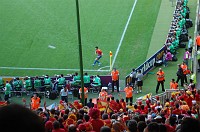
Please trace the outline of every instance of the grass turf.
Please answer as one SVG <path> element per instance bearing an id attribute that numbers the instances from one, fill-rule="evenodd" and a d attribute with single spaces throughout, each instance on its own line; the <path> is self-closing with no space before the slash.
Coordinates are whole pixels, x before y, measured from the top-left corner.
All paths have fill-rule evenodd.
<path id="1" fill-rule="evenodd" d="M 66 1 L 62 0 L 56 1 L 51 0 L 47 1 L 43 0 L 34 0 L 28 1 L 22 0 L 16 1 L 12 0 L 10 1 L 2 0 L 1 2 L 0 15 L 2 19 L 1 25 L 1 34 L 3 34 L 0 38 L 1 43 L 0 58 L 4 62 L 0 64 L 1 67 L 50 68 L 79 69 L 79 60 L 77 36 L 76 19 L 75 0 L 70 0 Z M 84 69 L 91 69 L 96 70 L 100 67 L 90 67 L 95 57 L 94 52 L 94 48 L 97 44 L 102 51 L 103 49 L 104 55 L 101 61 L 103 66 L 109 66 L 109 51 L 111 50 L 114 54 L 118 45 L 132 7 L 134 0 L 128 0 L 124 1 L 118 0 L 100 0 L 92 1 L 90 0 L 80 1 L 81 30 L 82 34 L 83 58 Z M 131 68 L 139 66 L 146 58 L 149 43 L 159 9 L 161 0 L 139 0 L 134 11 L 119 53 L 114 66 L 120 70 L 121 74 L 121 78 L 123 78 L 129 73 Z M 63 73 L 65 74 L 75 72 L 73 71 L 58 71 L 36 70 L 21 70 L 1 69 L 0 74 L 3 76 L 23 76 L 28 75 L 30 76 L 47 74 L 51 75 Z M 110 74 L 108 73 L 92 72 L 89 74 Z M 55 49 L 48 48 L 49 45 L 55 46 Z M 137 49 L 143 49 L 143 54 Z"/>
<path id="2" fill-rule="evenodd" d="M 76 39 L 76 23 L 75 12 L 66 12 L 76 8 L 68 5 L 76 4 L 71 0 L 66 3 L 62 0 L 59 0 L 60 4 L 58 5 L 52 0 L 47 2 L 43 0 L 37 1 L 25 2 L 21 0 L 19 2 L 2 0 L 0 6 L 0 15 L 3 21 L 0 23 L 2 35 L 0 38 L 1 43 L 0 54 L 0 58 L 4 62 L 0 64 L 3 66 L 41 67 L 58 68 L 78 67 L 78 56 L 77 49 L 78 47 Z M 134 1 L 128 1 L 131 3 L 124 2 L 124 5 L 118 1 L 118 6 L 115 5 L 116 10 L 114 12 L 112 2 L 110 0 L 108 5 L 104 5 L 100 1 L 98 1 L 102 10 L 92 2 L 87 3 L 87 6 L 83 6 L 83 2 L 80 3 L 80 9 L 86 12 L 81 12 L 82 37 L 83 41 L 84 59 L 84 68 L 89 68 L 94 58 L 94 48 L 97 43 L 104 52 L 104 56 L 102 59 L 103 65 L 107 65 L 109 63 L 108 54 L 111 48 L 114 54 L 118 43 L 129 15 L 133 2 Z M 121 48 L 116 61 L 115 66 L 120 70 L 122 78 L 129 73 L 132 67 L 136 67 L 144 61 L 146 57 L 149 43 L 150 43 L 151 37 L 159 9 L 161 0 L 150 0 L 152 1 L 139 0 L 137 4 L 131 20 Z M 41 75 L 46 73 L 51 75 L 56 74 L 73 72 L 71 71 L 48 71 L 14 70 L 6 70 L 0 70 L 0 75 L 8 76 Z M 143 94 L 134 95 L 134 98 L 155 90 L 155 76 L 150 74 L 146 80 L 145 78 Z M 171 77 L 174 77 L 174 71 L 176 71 L 176 63 L 172 63 L 168 67 L 164 69 L 168 76 L 165 84 L 167 88 Z M 196 1 L 190 1 L 189 4 L 191 11 L 191 17 L 194 23 L 196 7 Z M 55 50 L 46 47 L 50 44 L 56 46 Z M 183 49 L 179 49 L 178 57 L 182 57 L 181 53 Z M 69 17 L 74 23 L 67 24 Z M 111 14 L 106 17 L 104 15 L 111 11 Z M 64 6 L 69 6 L 70 8 L 65 9 Z M 191 28 L 190 30 L 191 36 L 193 28 Z M 125 6 L 127 11 L 123 11 Z M 71 59 L 66 59 L 69 55 Z M 93 71 L 89 74 L 95 74 Z M 102 7 L 106 6 L 106 10 Z M 118 11 L 118 14 L 114 15 L 117 11 Z M 115 27 L 117 23 L 119 27 Z M 66 42 L 66 46 L 62 44 Z M 156 68 L 153 72 L 157 72 Z M 69 16 L 66 19 L 65 15 Z M 84 24 L 86 24 L 85 29 L 84 28 Z M 90 10 L 87 13 L 86 10 Z M 142 49 L 142 55 L 140 49 Z M 66 28 L 68 33 L 64 28 Z"/>
<path id="3" fill-rule="evenodd" d="M 23 0 L 15 1 L 9 1 L 3 0 L 1 6 L 1 15 L 2 21 L 0 25 L 1 27 L 1 34 L 4 34 L 0 37 L 1 45 L 0 59 L 5 61 L 0 66 L 12 67 L 53 68 L 64 68 L 75 69 L 79 68 L 79 55 L 78 50 L 76 17 L 75 0 L 69 0 L 68 1 L 62 0 L 56 1 L 52 0 L 48 1 L 44 0 L 35 0 L 27 1 Z M 85 1 L 80 1 L 81 30 L 82 34 L 83 58 L 84 68 L 88 69 L 92 69 L 91 65 L 96 55 L 94 55 L 95 46 L 99 46 L 104 52 L 104 56 L 102 59 L 102 66 L 106 66 L 109 65 L 109 51 L 111 50 L 115 52 L 133 3 L 133 0 L 122 1 L 120 0 L 113 0 L 109 1 L 103 0 L 97 0 L 95 1 L 87 0 Z M 1 75 L 10 75 L 15 76 L 34 75 L 44 73 L 47 71 L 8 70 L 1 70 Z M 51 75 L 55 74 L 55 70 L 47 73 Z M 55 49 L 48 48 L 49 45 L 55 46 Z"/>

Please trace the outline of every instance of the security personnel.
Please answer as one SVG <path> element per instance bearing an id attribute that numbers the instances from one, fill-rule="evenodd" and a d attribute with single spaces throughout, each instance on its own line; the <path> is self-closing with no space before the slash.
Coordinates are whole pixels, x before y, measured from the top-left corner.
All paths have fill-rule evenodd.
<path id="1" fill-rule="evenodd" d="M 86 106 L 87 102 L 88 94 L 88 90 L 85 86 L 84 89 L 84 97 L 85 101 L 84 103 Z M 82 99 L 82 88 L 79 89 L 80 99 Z"/>
<path id="2" fill-rule="evenodd" d="M 178 83 L 174 81 L 176 80 L 174 79 L 172 79 L 170 83 L 170 89 L 178 89 Z"/>
<path id="3" fill-rule="evenodd" d="M 200 49 L 200 32 L 199 34 L 196 38 L 197 51 L 198 50 Z"/>
<path id="4" fill-rule="evenodd" d="M 113 71 L 111 72 L 112 80 L 112 92 L 114 92 L 114 85 L 116 82 L 117 92 L 119 92 L 119 72 L 120 71 L 116 70 L 116 68 L 113 68 Z"/>
<path id="5" fill-rule="evenodd" d="M 187 76 L 188 68 L 185 62 L 183 61 L 182 65 L 181 66 L 181 67 L 183 71 L 183 79 L 185 83 L 189 83 L 187 81 Z"/>
<path id="6" fill-rule="evenodd" d="M 130 103 L 134 102 L 133 101 L 133 89 L 128 83 L 127 85 L 124 89 L 126 96 L 126 104 L 128 104 L 128 100 L 130 99 Z"/>
<path id="7" fill-rule="evenodd" d="M 40 106 L 41 101 L 39 97 L 37 97 L 37 93 L 36 95 L 35 93 L 31 99 L 31 109 L 33 110 L 37 110 Z"/>
<path id="8" fill-rule="evenodd" d="M 157 94 L 159 89 L 160 83 L 162 87 L 162 89 L 163 93 L 165 91 L 164 86 L 165 78 L 165 74 L 163 70 L 161 69 L 163 68 L 159 68 L 159 71 L 157 73 L 157 80 L 156 93 Z"/>

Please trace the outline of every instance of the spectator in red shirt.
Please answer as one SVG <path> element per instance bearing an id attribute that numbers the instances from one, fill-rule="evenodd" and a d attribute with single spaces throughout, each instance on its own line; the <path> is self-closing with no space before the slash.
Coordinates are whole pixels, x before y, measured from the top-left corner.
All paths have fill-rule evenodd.
<path id="1" fill-rule="evenodd" d="M 91 108 L 89 111 L 89 116 L 92 118 L 90 122 L 92 126 L 94 131 L 96 132 L 100 132 L 100 129 L 103 125 L 104 127 L 104 123 L 100 118 L 99 120 L 100 116 L 100 110 L 95 108 Z"/>
<path id="2" fill-rule="evenodd" d="M 181 115 L 181 110 L 179 108 L 179 104 L 176 104 L 175 108 L 176 107 L 172 112 L 172 114 L 179 115 Z"/>
<path id="3" fill-rule="evenodd" d="M 65 132 L 65 130 L 61 128 L 60 127 L 60 123 L 58 121 L 54 121 L 53 124 L 53 128 L 52 132 Z"/>
<path id="4" fill-rule="evenodd" d="M 200 105 L 200 90 L 198 90 L 195 95 L 195 99 L 198 105 Z"/>
<path id="5" fill-rule="evenodd" d="M 191 94 L 191 91 L 186 91 L 187 95 L 187 97 L 185 101 L 186 101 L 188 106 L 191 108 L 192 106 L 192 102 L 193 98 Z"/>
<path id="6" fill-rule="evenodd" d="M 114 97 L 111 97 L 111 101 L 109 103 L 109 107 L 113 110 L 118 110 L 116 109 L 117 103 L 114 99 Z"/>
<path id="7" fill-rule="evenodd" d="M 116 99 L 116 105 L 117 103 L 116 108 L 117 112 L 121 111 L 119 110 L 122 109 L 122 105 L 120 103 L 118 99 Z"/>
<path id="8" fill-rule="evenodd" d="M 126 101 L 125 103 L 123 97 L 120 101 L 121 107 L 122 105 L 123 112 L 127 111 L 126 110 Z"/>

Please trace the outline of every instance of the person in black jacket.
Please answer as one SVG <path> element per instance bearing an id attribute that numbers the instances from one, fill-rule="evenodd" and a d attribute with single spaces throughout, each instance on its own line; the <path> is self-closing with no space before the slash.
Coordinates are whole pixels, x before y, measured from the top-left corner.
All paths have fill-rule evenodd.
<path id="1" fill-rule="evenodd" d="M 180 64 L 178 64 L 178 70 L 176 74 L 177 74 L 177 78 L 176 83 L 180 82 L 178 81 L 181 80 L 181 85 L 183 88 L 184 78 L 183 71 Z"/>
<path id="2" fill-rule="evenodd" d="M 89 108 L 93 108 L 94 107 L 94 103 L 93 103 L 91 98 L 90 98 L 88 103 L 85 105 L 89 107 Z"/>

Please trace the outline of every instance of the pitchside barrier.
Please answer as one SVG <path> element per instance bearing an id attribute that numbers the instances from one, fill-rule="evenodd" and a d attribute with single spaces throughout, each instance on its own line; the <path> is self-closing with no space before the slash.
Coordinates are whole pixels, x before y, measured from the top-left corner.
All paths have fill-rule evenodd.
<path id="1" fill-rule="evenodd" d="M 135 69 L 136 71 L 141 70 L 141 72 L 143 75 L 147 75 L 154 67 L 155 69 L 155 67 L 158 61 L 159 62 L 161 59 L 162 61 L 163 55 L 167 47 L 164 45 L 162 48 L 153 55 L 147 60 L 137 68 Z M 131 83 L 132 77 L 131 79 L 130 74 L 126 76 L 125 80 L 125 84 L 130 83 Z"/>
<path id="2" fill-rule="evenodd" d="M 156 96 L 152 96 L 149 98 L 153 104 L 154 103 L 158 100 L 156 100 L 157 95 L 159 98 L 160 104 L 164 105 L 166 101 L 166 99 L 169 99 L 170 100 L 172 96 L 172 94 L 177 95 L 175 94 L 179 94 L 185 90 L 183 89 L 175 89 L 177 90 L 173 89 L 166 89 L 165 92 L 164 92 L 160 94 L 154 95 Z M 144 105 L 147 98 L 144 96 L 148 96 L 146 95 L 143 96 L 136 99 L 138 103 L 138 101 L 143 101 L 143 103 Z"/>

